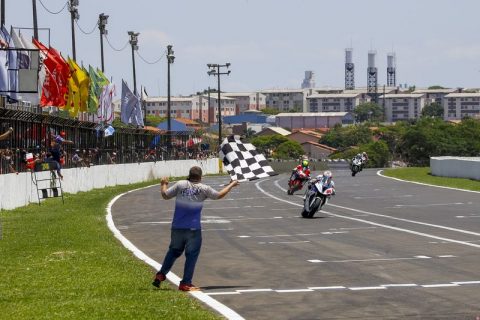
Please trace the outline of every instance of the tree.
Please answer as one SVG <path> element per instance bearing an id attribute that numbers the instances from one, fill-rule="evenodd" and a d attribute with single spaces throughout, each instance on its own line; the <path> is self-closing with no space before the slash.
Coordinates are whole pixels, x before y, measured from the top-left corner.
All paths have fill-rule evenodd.
<path id="1" fill-rule="evenodd" d="M 427 88 L 430 90 L 432 90 L 445 89 L 445 88 L 439 85 L 434 85 Z"/>
<path id="2" fill-rule="evenodd" d="M 442 105 L 437 102 L 435 102 L 425 105 L 422 111 L 422 116 L 425 117 L 435 117 L 442 118 L 443 120 L 444 114 L 444 109 Z"/>
<path id="3" fill-rule="evenodd" d="M 161 117 L 153 115 L 147 115 L 146 117 L 146 121 L 145 125 L 150 126 L 156 127 L 167 118 L 163 117 Z"/>
<path id="4" fill-rule="evenodd" d="M 319 141 L 319 143 L 327 145 L 331 147 L 343 149 L 354 146 L 367 143 L 372 140 L 372 133 L 367 125 L 356 125 L 344 127 L 340 124 L 336 124 L 334 128 L 326 133 Z"/>
<path id="5" fill-rule="evenodd" d="M 282 143 L 275 149 L 274 156 L 275 158 L 284 159 L 296 159 L 300 158 L 303 154 L 304 152 L 302 147 L 298 142 L 290 140 L 287 141 Z"/>
<path id="6" fill-rule="evenodd" d="M 285 137 L 277 134 L 275 135 L 258 136 L 253 138 L 252 138 L 250 142 L 256 147 L 259 152 L 264 154 L 268 156 L 281 144 L 289 139 Z"/>
<path id="7" fill-rule="evenodd" d="M 265 108 L 261 110 L 262 112 L 262 113 L 270 115 L 275 115 L 280 113 L 280 111 L 276 109 L 272 108 Z"/>
<path id="8" fill-rule="evenodd" d="M 354 110 L 355 115 L 358 122 L 371 121 L 382 121 L 383 119 L 384 114 L 383 107 L 373 102 L 369 102 L 358 105 Z"/>

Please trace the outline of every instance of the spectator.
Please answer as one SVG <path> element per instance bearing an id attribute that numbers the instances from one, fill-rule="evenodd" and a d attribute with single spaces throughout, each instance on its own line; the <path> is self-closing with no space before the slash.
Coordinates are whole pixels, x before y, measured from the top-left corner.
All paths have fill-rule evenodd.
<path id="1" fill-rule="evenodd" d="M 14 162 L 13 157 L 13 153 L 10 149 L 6 149 L 0 153 L 0 162 L 1 160 L 0 168 L 2 172 L 0 173 L 14 173 L 18 174 L 18 173 L 14 168 L 13 166 Z M 8 167 L 8 172 L 7 170 Z"/>
<path id="2" fill-rule="evenodd" d="M 63 179 L 63 175 L 61 173 L 61 167 L 59 162 L 55 160 L 52 153 L 51 152 L 47 152 L 46 154 L 46 158 L 44 160 L 45 163 L 51 163 L 53 164 L 53 168 L 52 172 L 55 170 L 58 175 L 61 178 L 59 179 Z"/>
<path id="3" fill-rule="evenodd" d="M 12 134 L 13 130 L 13 129 L 11 126 L 6 133 L 5 131 L 5 133 L 0 135 L 0 141 L 3 140 L 4 140 L 8 139 L 11 134 Z"/>
<path id="4" fill-rule="evenodd" d="M 168 183 L 168 178 L 162 178 L 161 183 L 161 195 L 166 200 L 176 197 L 175 208 L 171 230 L 171 240 L 169 249 L 164 259 L 161 269 L 158 271 L 152 284 L 160 288 L 161 282 L 165 280 L 168 273 L 177 259 L 185 251 L 186 258 L 183 277 L 178 288 L 180 291 L 194 291 L 201 290 L 192 284 L 192 280 L 196 263 L 200 252 L 202 242 L 201 227 L 201 212 L 203 205 L 203 201 L 208 198 L 213 199 L 220 199 L 226 196 L 238 183 L 238 181 L 232 181 L 223 189 L 219 192 L 207 185 L 201 183 L 202 171 L 200 167 L 195 166 L 190 169 L 188 179 L 179 181 L 173 186 L 167 189 Z"/>

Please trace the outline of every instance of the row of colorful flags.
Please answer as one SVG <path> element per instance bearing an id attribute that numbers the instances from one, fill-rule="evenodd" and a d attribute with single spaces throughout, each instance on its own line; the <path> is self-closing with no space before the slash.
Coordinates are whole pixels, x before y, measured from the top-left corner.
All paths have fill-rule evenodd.
<path id="1" fill-rule="evenodd" d="M 65 58 L 52 46 L 48 47 L 36 39 L 29 41 L 21 34 L 17 34 L 13 28 L 9 34 L 6 28 L 2 25 L 0 35 L 0 49 L 5 49 L 0 51 L 0 94 L 8 96 L 11 100 L 22 101 L 29 101 L 33 104 L 45 107 L 56 107 L 68 111 L 71 117 L 76 117 L 81 111 L 96 115 L 96 122 L 111 123 L 114 117 L 113 106 L 113 99 L 116 95 L 115 85 L 108 80 L 101 70 L 91 67 L 85 68 L 69 57 Z M 129 123 L 139 126 L 143 126 L 143 117 L 141 107 L 141 98 L 133 94 L 124 81 L 122 81 L 121 120 L 125 123 Z M 20 70 L 27 70 L 34 69 L 34 75 L 38 80 L 37 84 L 38 88 L 30 93 L 21 93 L 22 79 Z M 32 52 L 40 52 L 37 56 Z"/>

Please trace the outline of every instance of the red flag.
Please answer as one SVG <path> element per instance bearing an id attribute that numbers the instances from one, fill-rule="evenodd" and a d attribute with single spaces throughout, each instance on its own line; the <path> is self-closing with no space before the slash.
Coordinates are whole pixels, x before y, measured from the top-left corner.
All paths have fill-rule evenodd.
<path id="1" fill-rule="evenodd" d="M 41 106 L 55 106 L 62 107 L 66 105 L 65 96 L 68 90 L 67 87 L 67 82 L 70 75 L 70 70 L 68 65 L 58 52 L 52 47 L 48 48 L 34 38 L 33 43 L 46 57 L 43 62 L 46 70 L 46 75 L 42 90 L 42 95 L 40 103 Z"/>

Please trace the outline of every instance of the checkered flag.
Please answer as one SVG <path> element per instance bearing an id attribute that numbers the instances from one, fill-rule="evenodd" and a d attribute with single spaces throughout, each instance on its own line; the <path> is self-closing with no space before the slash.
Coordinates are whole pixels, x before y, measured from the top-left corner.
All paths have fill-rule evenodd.
<path id="1" fill-rule="evenodd" d="M 223 143 L 221 144 L 220 157 L 227 171 L 233 180 L 243 181 L 248 180 L 255 180 L 261 178 L 277 175 L 268 164 L 268 162 L 263 155 L 258 153 L 255 147 L 249 143 L 244 143 L 241 141 L 239 136 L 230 136 L 224 139 Z"/>

